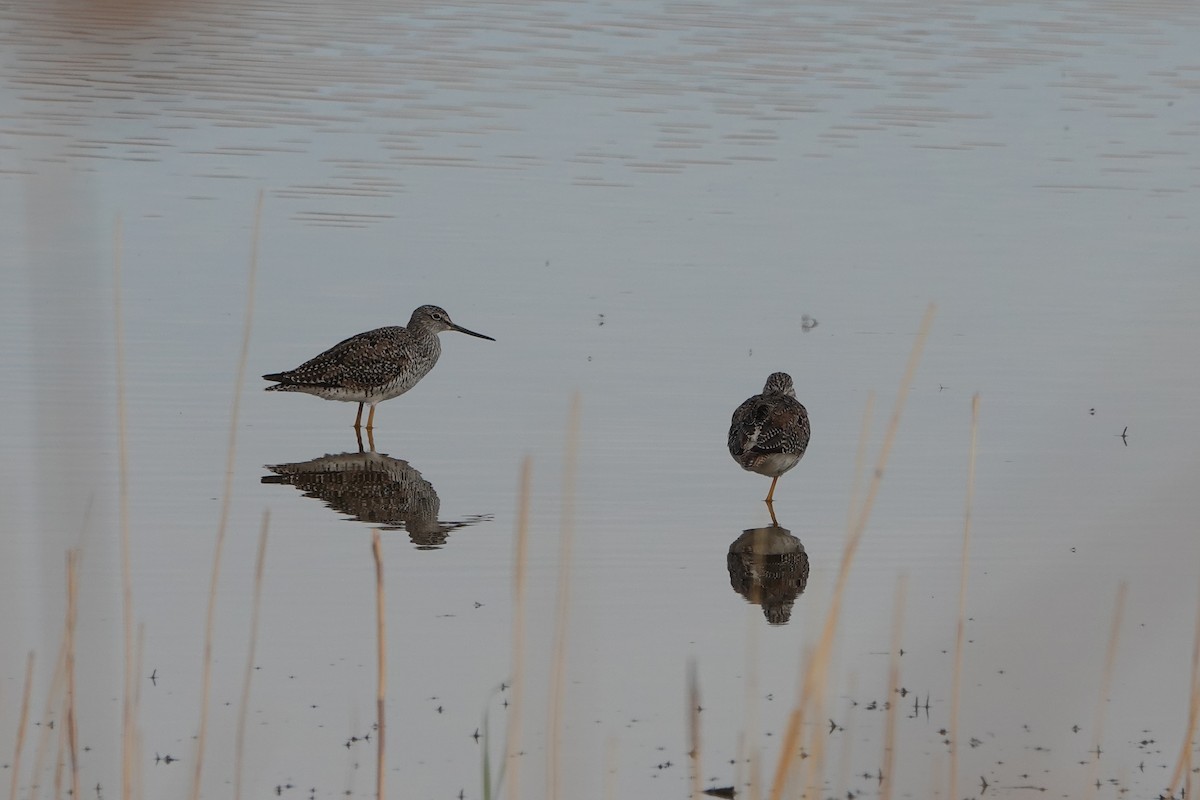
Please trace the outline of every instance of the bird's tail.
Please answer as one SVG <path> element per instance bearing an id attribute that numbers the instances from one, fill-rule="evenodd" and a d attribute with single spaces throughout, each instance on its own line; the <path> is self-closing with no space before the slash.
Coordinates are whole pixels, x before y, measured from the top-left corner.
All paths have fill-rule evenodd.
<path id="1" fill-rule="evenodd" d="M 262 375 L 264 379 L 278 382 L 274 385 L 265 387 L 265 391 L 297 391 L 297 384 L 289 383 L 285 373 L 281 373 Z"/>

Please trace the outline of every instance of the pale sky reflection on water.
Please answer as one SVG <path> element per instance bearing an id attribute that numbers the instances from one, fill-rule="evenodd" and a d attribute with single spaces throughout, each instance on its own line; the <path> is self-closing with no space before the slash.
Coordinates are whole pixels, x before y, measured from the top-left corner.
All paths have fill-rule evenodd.
<path id="1" fill-rule="evenodd" d="M 1183 4 L 760 4 L 364 4 L 19 4 L 0 13 L 0 226 L 7 244 L 0 307 L 0 600 L 5 608 L 0 676 L 0 751 L 12 752 L 26 651 L 37 650 L 33 722 L 39 722 L 62 626 L 64 549 L 83 541 L 78 695 L 83 784 L 117 794 L 121 665 L 112 239 L 120 217 L 135 619 L 144 627 L 140 716 L 146 796 L 183 796 L 189 784 L 199 706 L 201 647 L 257 193 L 265 191 L 253 333 L 239 415 L 232 510 L 219 590 L 206 795 L 227 795 L 261 513 L 272 512 L 247 747 L 246 795 L 373 794 L 374 590 L 368 525 L 290 487 L 261 483 L 268 467 L 355 452 L 352 405 L 262 393 L 258 374 L 292 367 L 353 332 L 406 321 L 414 306 L 434 302 L 496 343 L 445 334 L 442 361 L 415 391 L 378 408 L 376 446 L 437 492 L 438 520 L 458 523 L 438 549 L 417 549 L 404 531 L 387 532 L 390 783 L 407 796 L 480 796 L 478 728 L 486 706 L 495 731 L 506 718 L 496 687 L 510 675 L 512 544 L 519 459 L 534 458 L 522 795 L 542 794 L 568 399 L 582 396 L 562 762 L 572 798 L 687 792 L 685 665 L 696 658 L 703 696 L 703 785 L 744 785 L 743 732 L 772 770 L 805 657 L 825 616 L 840 556 L 864 406 L 875 391 L 869 453 L 877 451 L 923 309 L 939 308 L 847 593 L 829 694 L 828 793 L 877 794 L 884 702 L 900 698 L 897 793 L 944 796 L 944 776 L 971 396 L 982 399 L 961 714 L 960 791 L 1019 797 L 1030 784 L 1060 795 L 1163 792 L 1181 743 L 1196 606 L 1196 441 L 1190 412 L 1197 384 L 1197 11 Z M 731 587 L 727 550 L 745 530 L 766 525 L 766 479 L 740 471 L 723 448 L 730 412 L 777 368 L 791 372 L 814 424 L 811 450 L 776 490 L 778 521 L 803 543 L 811 570 L 786 626 L 773 626 Z M 1098 763 L 1090 756 L 1113 602 L 1120 580 L 1130 586 Z M 885 686 L 893 589 L 908 575 L 901 697 Z M 18 784 L 31 784 L 28 750 Z"/>

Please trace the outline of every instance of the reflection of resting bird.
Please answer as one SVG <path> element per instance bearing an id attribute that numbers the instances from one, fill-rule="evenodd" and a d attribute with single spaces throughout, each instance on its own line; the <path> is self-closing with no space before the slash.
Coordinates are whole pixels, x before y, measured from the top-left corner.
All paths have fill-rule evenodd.
<path id="1" fill-rule="evenodd" d="M 359 429 L 364 404 L 371 405 L 366 429 L 372 430 L 375 407 L 378 403 L 399 396 L 412 388 L 433 368 L 439 358 L 441 350 L 438 332 L 455 331 L 494 341 L 491 337 L 465 329 L 452 322 L 447 312 L 438 306 L 424 305 L 414 311 L 407 327 L 391 326 L 364 332 L 343 341 L 294 369 L 288 371 L 263 375 L 265 379 L 277 382 L 266 390 L 309 393 L 325 399 L 360 403 L 354 427 Z"/>
<path id="2" fill-rule="evenodd" d="M 774 478 L 765 501 L 770 504 L 778 477 L 794 467 L 804 454 L 810 438 L 810 426 L 805 407 L 796 400 L 792 379 L 787 373 L 775 372 L 768 377 L 762 393 L 749 398 L 737 408 L 733 415 L 728 438 L 728 447 L 733 458 L 746 470 Z"/>
<path id="3" fill-rule="evenodd" d="M 795 598 L 805 590 L 809 575 L 809 559 L 801 542 L 786 529 L 776 525 L 746 530 L 729 546 L 727 564 L 732 588 L 750 602 L 761 606 L 767 621 L 773 625 L 785 624 L 790 618 Z"/>

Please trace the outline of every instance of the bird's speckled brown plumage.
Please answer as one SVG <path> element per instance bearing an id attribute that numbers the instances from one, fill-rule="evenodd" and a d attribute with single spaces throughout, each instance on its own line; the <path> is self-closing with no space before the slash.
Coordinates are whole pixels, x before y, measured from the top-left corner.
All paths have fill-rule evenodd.
<path id="1" fill-rule="evenodd" d="M 805 453 L 810 437 L 810 427 L 806 408 L 796 399 L 791 377 L 787 373 L 775 372 L 768 377 L 762 393 L 751 397 L 741 404 L 733 414 L 728 439 L 728 447 L 733 458 L 746 470 L 769 476 L 774 478 L 765 502 L 771 503 L 777 478 L 794 467 Z"/>

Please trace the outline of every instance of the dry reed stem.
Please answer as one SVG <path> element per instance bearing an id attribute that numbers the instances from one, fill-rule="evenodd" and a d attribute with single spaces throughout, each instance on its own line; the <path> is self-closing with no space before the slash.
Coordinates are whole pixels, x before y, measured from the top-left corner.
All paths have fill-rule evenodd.
<path id="1" fill-rule="evenodd" d="M 57 726 L 58 734 L 58 751 L 54 766 L 53 795 L 56 799 L 62 797 L 62 790 L 63 774 L 66 762 L 64 755 L 68 746 L 66 740 L 67 736 L 66 729 L 66 724 Z"/>
<path id="2" fill-rule="evenodd" d="M 617 739 L 611 735 L 606 739 L 605 754 L 604 800 L 615 800 L 615 777 L 617 769 Z"/>
<path id="3" fill-rule="evenodd" d="M 504 779 L 500 791 L 508 788 L 507 796 L 516 800 L 520 800 L 518 758 L 520 751 L 521 717 L 523 702 L 525 630 L 524 620 L 526 571 L 532 462 L 530 455 L 522 459 L 519 476 L 515 539 L 513 600 L 511 697 L 505 743 Z"/>
<path id="4" fill-rule="evenodd" d="M 138 625 L 135 649 L 135 675 L 143 675 L 145 644 L 145 622 Z M 140 702 L 142 694 L 143 681 L 136 681 L 131 701 L 133 720 L 137 720 L 140 714 Z M 133 772 L 133 798 L 144 798 L 144 772 L 139 769 Z M 142 753 L 144 743 L 141 732 L 135 723 L 133 733 L 133 753 Z"/>
<path id="5" fill-rule="evenodd" d="M 1200 595 L 1198 600 L 1192 657 L 1192 668 L 1190 698 L 1188 720 L 1180 754 L 1167 793 L 1173 797 L 1177 787 L 1183 788 L 1185 797 L 1193 797 L 1192 784 L 1192 749 L 1200 716 Z"/>
<path id="6" fill-rule="evenodd" d="M 760 643 L 759 625 L 756 621 L 757 609 L 747 604 L 745 613 L 749 622 L 747 627 L 745 695 L 743 701 L 746 712 L 746 719 L 744 729 L 739 739 L 738 760 L 735 771 L 735 786 L 750 785 L 750 800 L 758 800 L 758 796 L 760 777 L 756 771 L 757 756 L 761 735 L 761 727 L 759 701 L 760 684 L 759 673 Z"/>
<path id="7" fill-rule="evenodd" d="M 65 634 L 60 644 L 50 685 L 45 698 L 43 719 L 52 722 L 60 718 L 55 712 L 60 711 L 65 699 L 64 690 L 66 678 L 67 642 Z M 35 752 L 32 776 L 42 775 L 46 760 L 50 755 L 55 724 L 42 724 Z M 32 783 L 30 800 L 36 800 L 42 787 L 36 779 Z M 61 735 L 56 739 L 60 744 L 59 754 L 61 755 Z"/>
<path id="8" fill-rule="evenodd" d="M 838 769 L 838 780 L 833 797 L 846 797 L 848 793 L 846 788 L 850 779 L 850 767 L 852 763 L 854 737 L 846 736 L 840 749 Z M 851 697 L 857 696 L 857 685 L 858 679 L 857 672 L 851 671 L 848 677 L 846 696 Z M 842 727 L 847 731 L 853 730 L 854 721 L 854 709 L 856 704 L 852 704 L 850 708 L 845 712 L 845 721 Z"/>
<path id="9" fill-rule="evenodd" d="M 929 797 L 934 800 L 941 797 L 940 793 L 944 785 L 941 776 L 942 759 L 945 757 L 941 751 L 935 751 L 932 755 L 928 771 L 930 782 Z M 952 797 L 947 800 L 956 800 Z"/>
<path id="10" fill-rule="evenodd" d="M 810 688 L 809 681 L 803 677 L 800 681 L 799 691 L 800 697 L 790 714 L 780 749 L 780 757 L 777 764 L 769 796 L 770 800 L 780 800 L 789 783 L 791 772 L 799 756 L 801 734 Z M 814 655 L 806 649 L 803 674 L 807 675 L 810 671 Z"/>
<path id="11" fill-rule="evenodd" d="M 871 424 L 874 411 L 875 391 L 868 391 L 861 422 L 859 439 L 856 448 L 852 486 L 847 521 L 847 531 L 852 530 L 858 513 L 860 496 L 863 488 L 864 475 Z M 817 759 L 814 759 L 813 768 L 818 776 L 822 776 L 824 771 L 824 751 L 823 740 L 818 740 L 816 744 Z M 811 715 L 814 720 L 823 716 L 823 692 L 818 692 Z M 840 763 L 839 774 L 845 774 L 849 764 L 848 746 L 842 751 L 846 757 Z M 848 745 L 853 740 L 848 736 L 845 741 Z"/>
<path id="12" fill-rule="evenodd" d="M 67 553 L 67 586 L 68 598 L 65 634 L 66 710 L 65 734 L 71 763 L 71 797 L 76 798 L 81 797 L 80 791 L 78 753 L 78 738 L 76 714 L 75 647 L 75 639 L 77 616 L 79 551 L 71 548 Z"/>
<path id="13" fill-rule="evenodd" d="M 736 758 L 733 764 L 733 786 L 736 787 L 746 785 L 746 777 L 743 773 L 746 764 L 748 760 L 748 746 L 746 733 L 743 729 L 739 734 L 737 738 L 736 751 Z"/>
<path id="14" fill-rule="evenodd" d="M 385 599 L 383 558 L 380 533 L 378 529 L 372 529 L 372 549 L 375 565 L 376 590 L 377 638 L 377 741 L 376 792 L 377 800 L 385 800 L 386 741 L 386 680 L 387 676 Z"/>
<path id="15" fill-rule="evenodd" d="M 20 767 L 21 756 L 24 746 L 24 740 L 28 716 L 28 712 L 32 690 L 33 671 L 35 660 L 35 651 L 30 651 L 27 657 L 23 692 L 14 752 L 11 768 L 10 791 L 10 800 L 16 800 Z"/>
<path id="16" fill-rule="evenodd" d="M 1089 763 L 1087 796 L 1094 796 L 1097 788 L 1096 775 L 1103 736 L 1104 725 L 1111 684 L 1115 663 L 1128 586 L 1125 581 L 1121 581 L 1118 586 L 1110 632 L 1097 703 L 1095 728 L 1091 753 L 1095 756 Z"/>
<path id="17" fill-rule="evenodd" d="M 55 795 L 60 797 L 63 765 L 62 755 L 65 750 L 72 759 L 73 785 L 78 781 L 76 718 L 74 692 L 74 645 L 77 613 L 78 581 L 78 563 L 82 550 L 80 545 L 66 551 L 67 563 L 67 610 L 64 620 L 64 630 L 55 664 L 55 669 L 45 701 L 44 720 L 63 719 L 63 724 L 59 725 L 58 757 L 55 761 Z M 44 761 L 51 748 L 50 740 L 55 725 L 44 725 L 36 747 L 33 775 L 41 775 Z M 90 497 L 84 515 L 84 528 L 79 539 L 82 543 L 94 499 Z M 34 800 L 40 794 L 40 785 L 35 782 L 30 800 Z M 69 686 L 59 709 L 59 699 L 69 679 Z M 73 786 L 77 797 L 79 787 Z M 56 715 L 56 709 L 62 713 Z"/>
<path id="18" fill-rule="evenodd" d="M 695 659 L 689 659 L 687 684 L 688 688 L 688 712 L 687 716 L 689 728 L 689 755 L 691 795 L 692 800 L 698 800 L 702 797 L 701 784 L 701 742 L 699 712 L 700 704 L 700 695 L 697 670 Z"/>
<path id="19" fill-rule="evenodd" d="M 863 479 L 863 475 L 875 399 L 875 391 L 868 391 L 860 427 L 860 433 L 855 456 L 851 494 L 847 512 L 847 531 L 851 530 L 855 521 Z M 847 737 L 841 752 L 839 767 L 839 789 L 836 796 L 842 796 L 844 788 L 848 782 L 850 759 L 853 741 L 853 737 Z M 852 673 L 852 682 L 856 679 Z"/>
<path id="20" fill-rule="evenodd" d="M 967 585 L 969 569 L 969 555 L 977 450 L 977 433 L 979 409 L 979 393 L 972 397 L 972 412 L 962 551 L 961 558 L 959 597 L 957 616 L 954 664 L 953 668 L 949 730 L 950 765 L 949 770 L 949 797 L 954 798 L 957 792 L 958 772 L 958 727 L 962 666 L 965 634 Z"/>
<path id="21" fill-rule="evenodd" d="M 895 693 L 899 685 L 900 664 L 899 663 L 902 640 L 903 620 L 906 597 L 907 576 L 902 575 L 898 578 L 893 609 L 892 628 L 887 685 L 884 690 L 887 698 L 885 709 L 885 730 L 882 772 L 884 782 L 881 793 L 881 800 L 890 800 L 894 789 L 895 737 L 896 702 Z"/>
<path id="22" fill-rule="evenodd" d="M 910 386 L 913 380 L 937 307 L 931 303 L 924 314 L 901 382 L 891 418 L 859 513 L 853 517 L 853 522 L 848 534 L 831 601 L 819 641 L 804 681 L 804 686 L 797 712 L 801 711 L 810 699 L 816 700 L 823 694 L 828 681 L 828 670 L 832 654 L 833 642 L 850 567 L 870 515 L 896 435 Z M 786 747 L 781 752 L 781 761 L 771 793 L 771 800 L 779 800 L 788 775 L 798 753 Z M 819 737 L 813 740 L 811 772 L 817 777 L 806 785 L 805 792 L 819 780 L 819 771 L 823 756 L 823 739 Z M 794 712 L 790 719 L 785 741 L 794 743 L 800 733 L 791 728 L 801 725 L 803 714 Z"/>
<path id="23" fill-rule="evenodd" d="M 130 557 L 130 538 L 126 396 L 125 391 L 123 315 L 121 293 L 121 278 L 123 254 L 122 223 L 119 214 L 115 222 L 114 243 L 114 291 L 115 347 L 118 436 L 120 542 L 122 581 L 122 620 L 124 663 L 122 713 L 122 800 L 131 800 L 135 762 L 134 719 L 132 712 L 131 699 L 136 683 L 134 664 L 132 579 Z"/>
<path id="24" fill-rule="evenodd" d="M 573 543 L 575 486 L 579 446 L 581 397 L 577 391 L 572 395 L 569 411 L 564 470 L 558 571 L 557 602 L 550 684 L 547 754 L 547 796 L 553 800 L 560 798 L 561 786 L 559 763 L 565 677 L 566 646 L 570 600 L 570 574 Z"/>
<path id="25" fill-rule="evenodd" d="M 748 755 L 747 760 L 747 768 L 750 783 L 749 800 L 761 800 L 761 755 L 759 749 L 755 746 Z"/>
<path id="26" fill-rule="evenodd" d="M 209 699 L 211 690 L 212 656 L 216 599 L 219 582 L 222 551 L 227 529 L 231 502 L 236 451 L 238 414 L 245 375 L 253 319 L 255 287 L 264 194 L 260 189 L 256 205 L 252 233 L 251 255 L 248 273 L 247 297 L 243 321 L 243 333 L 237 368 L 227 444 L 227 456 L 221 506 L 215 545 L 207 606 L 203 656 L 200 720 L 190 800 L 199 800 L 206 743 Z"/>
<path id="27" fill-rule="evenodd" d="M 255 565 L 255 573 L 248 650 L 239 707 L 234 757 L 234 800 L 240 800 L 242 793 L 242 780 L 244 759 L 246 722 L 256 649 L 266 548 L 268 535 L 270 513 L 268 509 L 263 514 L 258 543 Z"/>

